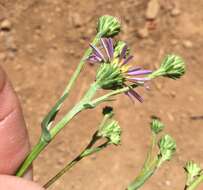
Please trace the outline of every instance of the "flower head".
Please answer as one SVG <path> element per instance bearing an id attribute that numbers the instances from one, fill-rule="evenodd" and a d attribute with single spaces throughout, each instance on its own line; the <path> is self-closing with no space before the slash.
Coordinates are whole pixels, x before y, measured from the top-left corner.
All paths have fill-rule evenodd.
<path id="1" fill-rule="evenodd" d="M 181 57 L 177 56 L 178 55 L 170 54 L 172 55 L 167 55 L 163 61 L 159 69 L 152 73 L 150 77 L 153 78 L 157 77 L 162 76 L 174 79 L 177 79 L 184 75 L 185 71 L 185 64 Z"/>
<path id="2" fill-rule="evenodd" d="M 121 129 L 117 121 L 113 120 L 110 122 L 105 123 L 99 131 L 98 135 L 102 137 L 106 138 L 110 141 L 108 142 L 115 145 L 119 145 L 121 140 Z"/>
<path id="3" fill-rule="evenodd" d="M 94 64 L 95 63 L 100 63 L 100 66 L 97 72 L 96 79 L 101 88 L 106 89 L 111 89 L 120 88 L 124 86 L 128 86 L 130 84 L 142 85 L 147 81 L 150 79 L 145 77 L 139 77 L 141 76 L 152 73 L 152 71 L 150 70 L 144 70 L 139 67 L 134 67 L 129 64 L 130 60 L 132 60 L 133 56 L 129 55 L 129 49 L 126 44 L 120 42 L 117 46 L 114 46 L 113 41 L 111 38 L 102 38 L 101 41 L 101 45 L 100 47 L 96 47 L 92 45 L 90 45 L 93 49 L 92 53 L 88 59 L 89 62 Z M 126 94 L 131 98 L 135 98 L 142 102 L 142 98 L 132 89 L 130 89 Z"/>
<path id="4" fill-rule="evenodd" d="M 202 170 L 200 166 L 194 162 L 193 161 L 189 161 L 186 163 L 185 170 L 187 174 L 187 180 L 186 185 L 189 186 L 195 179 L 197 177 L 201 174 Z"/>
<path id="5" fill-rule="evenodd" d="M 168 135 L 164 135 L 160 140 L 158 144 L 159 146 L 160 153 L 159 154 L 160 163 L 164 162 L 165 161 L 169 161 L 172 157 L 176 150 L 176 143 L 175 141 L 172 137 Z"/>
<path id="6" fill-rule="evenodd" d="M 152 132 L 154 132 L 156 134 L 160 133 L 163 129 L 165 126 L 164 125 L 159 119 L 155 118 L 154 118 L 151 123 L 151 128 Z"/>
<path id="7" fill-rule="evenodd" d="M 102 16 L 99 19 L 97 27 L 97 32 L 103 35 L 101 36 L 103 37 L 112 37 L 116 35 L 120 32 L 121 26 L 121 25 L 117 18 L 112 16 L 106 15 Z"/>

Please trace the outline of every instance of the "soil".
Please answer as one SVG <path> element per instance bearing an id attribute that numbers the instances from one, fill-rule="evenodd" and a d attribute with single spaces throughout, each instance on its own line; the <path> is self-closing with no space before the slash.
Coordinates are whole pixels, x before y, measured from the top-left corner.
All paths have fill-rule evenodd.
<path id="1" fill-rule="evenodd" d="M 149 0 L 105 0 L 101 1 L 87 0 L 42 0 L 0 0 L 0 60 L 1 64 L 7 72 L 19 97 L 22 104 L 32 145 L 36 143 L 40 135 L 40 122 L 62 92 L 82 55 L 95 33 L 95 27 L 98 17 L 104 14 L 108 14 L 116 16 L 122 21 L 123 29 L 118 38 L 128 42 L 135 57 L 135 64 L 152 69 L 156 69 L 166 53 L 175 53 L 181 55 L 187 64 L 187 74 L 180 80 L 159 79 L 150 83 L 150 91 L 140 91 L 145 100 L 143 104 L 137 102 L 133 103 L 123 95 L 118 96 L 117 100 L 111 104 L 115 107 L 116 117 L 123 129 L 122 145 L 117 147 L 111 147 L 82 161 L 49 189 L 100 190 L 123 190 L 136 175 L 140 169 L 146 155 L 147 148 L 150 142 L 150 135 L 149 122 L 152 115 L 159 116 L 167 126 L 165 131 L 173 136 L 177 142 L 177 152 L 172 161 L 165 164 L 141 189 L 146 190 L 172 190 L 183 189 L 185 181 L 183 166 L 187 160 L 194 160 L 203 166 L 203 105 L 203 76 L 202 72 L 203 66 L 202 50 L 203 46 L 203 1 L 195 0 L 167 0 L 153 1 L 149 7 Z M 38 183 L 43 184 L 68 162 L 74 158 L 85 146 L 98 125 L 102 117 L 101 112 L 102 105 L 94 111 L 85 111 L 75 118 L 56 138 L 34 163 L 35 179 Z M 87 64 L 67 103 L 59 115 L 59 119 L 78 100 L 94 79 L 95 69 Z"/>

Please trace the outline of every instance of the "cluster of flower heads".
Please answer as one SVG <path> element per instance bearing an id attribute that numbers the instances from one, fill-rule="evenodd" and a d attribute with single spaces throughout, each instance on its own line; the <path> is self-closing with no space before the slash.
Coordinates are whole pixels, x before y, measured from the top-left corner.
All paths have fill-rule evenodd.
<path id="1" fill-rule="evenodd" d="M 107 69 L 112 71 L 110 72 L 99 72 L 102 73 L 102 79 L 103 81 L 108 80 L 108 84 L 111 83 L 110 87 L 115 86 L 119 87 L 128 86 L 129 84 L 142 85 L 147 81 L 151 79 L 142 76 L 149 74 L 153 73 L 152 72 L 151 70 L 145 70 L 140 67 L 136 67 L 129 64 L 130 60 L 132 60 L 133 56 L 129 55 L 128 54 L 128 47 L 126 44 L 121 47 L 123 48 L 117 48 L 114 44 L 112 39 L 110 38 L 101 38 L 100 42 L 101 46 L 100 47 L 96 47 L 90 44 L 90 45 L 92 49 L 92 53 L 89 57 L 87 61 L 93 64 L 98 63 L 111 67 Z M 130 88 L 130 89 L 126 94 L 132 99 L 136 98 L 137 99 L 141 102 L 143 101 L 142 97 L 132 88 Z"/>

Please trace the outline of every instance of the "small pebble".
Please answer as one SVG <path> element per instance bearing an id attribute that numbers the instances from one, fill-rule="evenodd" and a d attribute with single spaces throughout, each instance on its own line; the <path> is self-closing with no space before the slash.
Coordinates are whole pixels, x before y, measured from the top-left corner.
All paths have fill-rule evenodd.
<path id="1" fill-rule="evenodd" d="M 173 91 L 171 92 L 170 93 L 171 97 L 174 98 L 176 97 L 176 93 L 177 92 Z"/>
<path id="2" fill-rule="evenodd" d="M 18 72 L 19 71 L 23 69 L 22 65 L 18 63 L 19 64 L 16 64 L 15 68 Z"/>
<path id="3" fill-rule="evenodd" d="M 176 8 L 175 8 L 171 10 L 171 16 L 175 16 L 173 17 L 178 16 L 181 14 L 181 13 L 180 9 Z"/>
<path id="4" fill-rule="evenodd" d="M 0 25 L 1 30 L 3 30 L 10 31 L 12 26 L 12 25 L 10 21 L 6 19 L 7 20 L 3 20 Z"/>
<path id="5" fill-rule="evenodd" d="M 0 61 L 5 61 L 6 57 L 6 53 L 0 53 Z"/>
<path id="6" fill-rule="evenodd" d="M 195 100 L 194 97 L 190 96 L 189 97 L 189 101 L 192 102 Z"/>
<path id="7" fill-rule="evenodd" d="M 147 19 L 152 20 L 156 19 L 157 16 L 160 8 L 160 5 L 158 0 L 150 0 L 147 7 L 146 14 L 145 14 Z"/>
<path id="8" fill-rule="evenodd" d="M 149 36 L 149 32 L 147 28 L 148 27 L 144 27 L 144 28 L 139 29 L 137 33 L 139 35 L 137 36 L 143 39 L 148 37 Z"/>
<path id="9" fill-rule="evenodd" d="M 59 13 L 60 12 L 62 11 L 60 7 L 56 7 L 55 11 Z"/>
<path id="10" fill-rule="evenodd" d="M 83 21 L 81 20 L 83 20 L 79 14 L 75 13 L 73 14 L 72 15 L 72 21 L 74 26 L 77 27 L 81 27 L 83 23 Z"/>
<path id="11" fill-rule="evenodd" d="M 171 181 L 167 180 L 165 182 L 166 186 L 171 186 Z"/>
<path id="12" fill-rule="evenodd" d="M 176 39 L 172 39 L 171 42 L 172 45 L 177 45 L 178 44 L 178 40 Z"/>
<path id="13" fill-rule="evenodd" d="M 193 47 L 193 43 L 191 41 L 187 40 L 186 40 L 184 41 L 183 42 L 183 46 L 186 48 L 192 48 Z"/>
<path id="14" fill-rule="evenodd" d="M 171 113 L 167 113 L 168 119 L 172 122 L 175 120 L 173 115 Z"/>

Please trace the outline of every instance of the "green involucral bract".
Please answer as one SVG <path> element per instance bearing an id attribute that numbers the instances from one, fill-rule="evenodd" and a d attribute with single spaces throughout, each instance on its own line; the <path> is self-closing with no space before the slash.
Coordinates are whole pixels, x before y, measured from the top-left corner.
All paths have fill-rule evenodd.
<path id="1" fill-rule="evenodd" d="M 112 89 L 120 87 L 124 86 L 123 85 L 124 79 L 120 70 L 116 65 L 108 63 L 104 63 L 102 64 L 101 64 L 97 71 L 96 77 L 96 81 L 99 86 L 104 89 Z"/>
<path id="2" fill-rule="evenodd" d="M 120 144 L 121 138 L 121 129 L 119 125 L 118 126 L 118 122 L 113 120 L 114 121 L 108 122 L 99 130 L 98 136 L 99 136 L 109 139 L 109 143 L 116 145 Z"/>
<path id="3" fill-rule="evenodd" d="M 189 161 L 186 163 L 185 170 L 187 174 L 187 180 L 186 185 L 189 186 L 196 178 L 197 177 L 201 174 L 202 170 L 200 166 L 194 162 L 193 161 Z"/>
<path id="4" fill-rule="evenodd" d="M 169 161 L 175 152 L 176 150 L 176 143 L 174 139 L 170 136 L 169 135 L 165 135 L 160 139 L 159 144 L 158 142 L 160 152 L 158 158 L 159 156 L 160 163 L 164 162 L 165 161 Z"/>
<path id="5" fill-rule="evenodd" d="M 160 133 L 163 129 L 165 127 L 163 123 L 159 120 L 157 119 L 153 119 L 151 123 L 151 130 L 156 134 Z"/>
<path id="6" fill-rule="evenodd" d="M 116 35 L 120 32 L 121 28 L 121 25 L 118 19 L 115 17 L 107 15 L 103 15 L 105 16 L 101 16 L 99 19 L 97 27 L 97 32 L 103 35 L 101 36 L 103 37 L 112 37 Z"/>
<path id="7" fill-rule="evenodd" d="M 172 54 L 171 55 L 167 55 L 163 61 L 159 69 L 153 72 L 149 77 L 151 78 L 155 78 L 160 76 L 169 77 L 167 78 L 177 79 L 184 75 L 185 73 L 185 64 L 182 58 L 176 55 Z"/>

